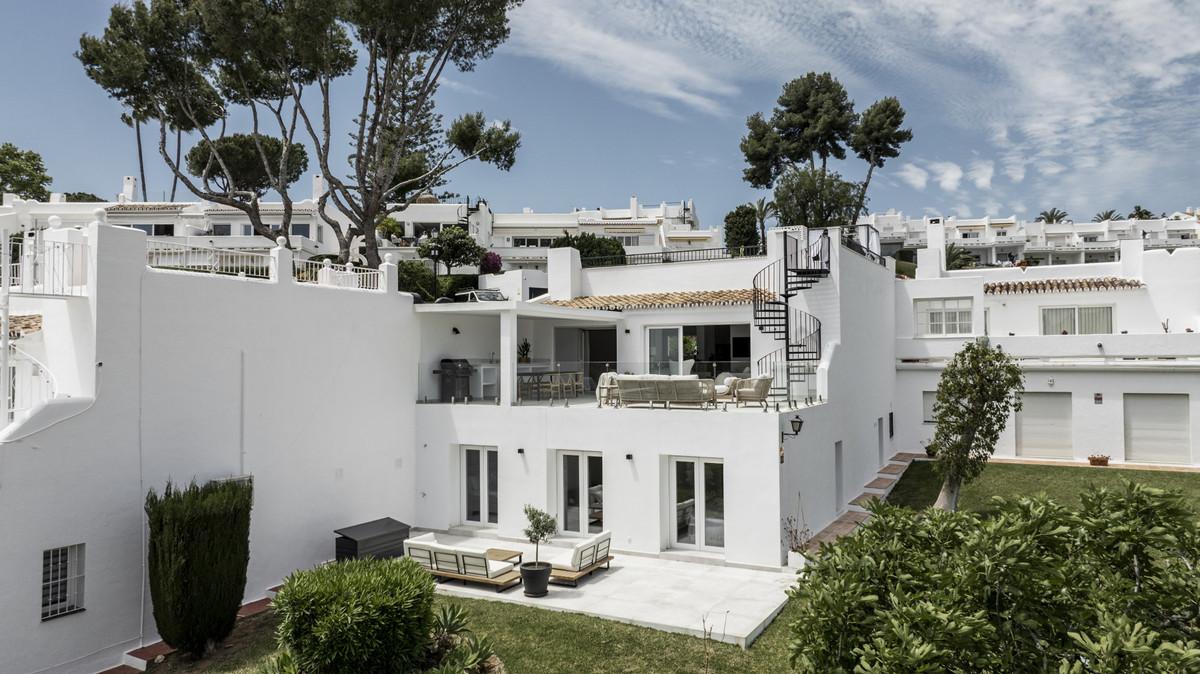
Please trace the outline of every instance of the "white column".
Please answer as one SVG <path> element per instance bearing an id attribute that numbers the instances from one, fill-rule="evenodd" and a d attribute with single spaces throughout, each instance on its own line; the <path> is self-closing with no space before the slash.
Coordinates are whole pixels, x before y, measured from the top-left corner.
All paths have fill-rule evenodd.
<path id="1" fill-rule="evenodd" d="M 500 369 L 499 392 L 501 405 L 512 405 L 516 398 L 516 373 L 518 337 L 518 318 L 515 311 L 505 311 L 500 314 Z"/>
<path id="2" fill-rule="evenodd" d="M 293 251 L 285 246 L 287 242 L 285 237 L 280 236 L 277 240 L 277 247 L 273 248 L 270 252 L 273 262 L 271 273 L 273 281 L 277 283 L 292 283 L 294 278 Z"/>
<path id="3" fill-rule="evenodd" d="M 389 293 L 395 293 L 399 292 L 398 285 L 398 268 L 394 261 L 394 254 L 388 252 L 384 257 L 384 262 L 379 266 L 380 276 L 380 290 Z"/>

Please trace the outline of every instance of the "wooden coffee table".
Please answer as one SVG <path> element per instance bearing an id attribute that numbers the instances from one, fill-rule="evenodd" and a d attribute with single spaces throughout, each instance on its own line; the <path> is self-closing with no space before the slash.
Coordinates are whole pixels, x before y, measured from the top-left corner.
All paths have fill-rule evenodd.
<path id="1" fill-rule="evenodd" d="M 489 548 L 486 552 L 486 559 L 494 561 L 511 562 L 519 566 L 523 558 L 523 552 L 519 551 L 497 548 Z"/>

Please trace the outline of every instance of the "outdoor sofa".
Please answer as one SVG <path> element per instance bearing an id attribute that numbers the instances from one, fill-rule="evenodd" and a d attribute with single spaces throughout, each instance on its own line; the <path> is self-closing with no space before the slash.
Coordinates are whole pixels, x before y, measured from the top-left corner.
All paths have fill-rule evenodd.
<path id="1" fill-rule="evenodd" d="M 696 375 L 618 375 L 613 380 L 617 387 L 620 404 L 626 406 L 637 404 L 647 404 L 651 407 L 660 403 L 669 408 L 674 405 L 697 405 L 703 408 L 715 403 L 715 385 L 712 379 L 701 379 Z"/>
<path id="2" fill-rule="evenodd" d="M 521 575 L 512 562 L 488 559 L 488 551 L 439 543 L 435 534 L 430 532 L 406 540 L 404 544 L 405 553 L 430 571 L 437 578 L 458 580 L 478 583 L 494 587 L 498 593 L 521 583 Z"/>
<path id="3" fill-rule="evenodd" d="M 564 551 L 548 560 L 552 566 L 550 581 L 556 583 L 577 586 L 579 580 L 602 567 L 608 569 L 613 558 L 610 554 L 611 531 L 603 531 L 580 541 L 569 551 Z"/>

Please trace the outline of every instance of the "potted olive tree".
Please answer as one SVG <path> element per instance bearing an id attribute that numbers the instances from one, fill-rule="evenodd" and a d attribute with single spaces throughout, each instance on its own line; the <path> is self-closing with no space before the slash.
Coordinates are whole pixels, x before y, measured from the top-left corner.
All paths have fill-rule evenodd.
<path id="1" fill-rule="evenodd" d="M 523 532 L 531 544 L 535 544 L 535 552 L 534 561 L 522 563 L 520 569 L 525 596 L 532 597 L 542 597 L 548 593 L 548 584 L 551 571 L 551 563 L 539 561 L 539 551 L 540 543 L 549 541 L 557 530 L 556 519 L 545 512 L 526 503 L 524 507 L 524 513 L 528 521 L 528 526 Z"/>

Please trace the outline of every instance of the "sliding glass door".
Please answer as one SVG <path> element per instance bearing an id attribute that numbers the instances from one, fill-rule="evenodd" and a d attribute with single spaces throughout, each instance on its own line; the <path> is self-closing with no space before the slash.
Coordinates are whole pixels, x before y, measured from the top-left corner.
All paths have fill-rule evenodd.
<path id="1" fill-rule="evenodd" d="M 604 529 L 603 508 L 603 473 L 602 458 L 600 454 L 576 452 L 562 452 L 559 456 L 560 496 L 560 521 L 563 531 L 583 534 L 600 532 Z"/>
<path id="2" fill-rule="evenodd" d="M 462 448 L 463 509 L 462 518 L 463 523 L 483 526 L 496 525 L 498 521 L 498 453 L 497 448 L 465 445 Z"/>
<path id="3" fill-rule="evenodd" d="M 672 458 L 670 462 L 670 504 L 672 527 L 672 547 L 688 549 L 719 550 L 724 549 L 724 492 L 723 463 L 714 460 L 679 458 Z"/>
<path id="4" fill-rule="evenodd" d="M 682 327 L 676 327 L 648 328 L 648 374 L 680 374 L 682 361 Z"/>

